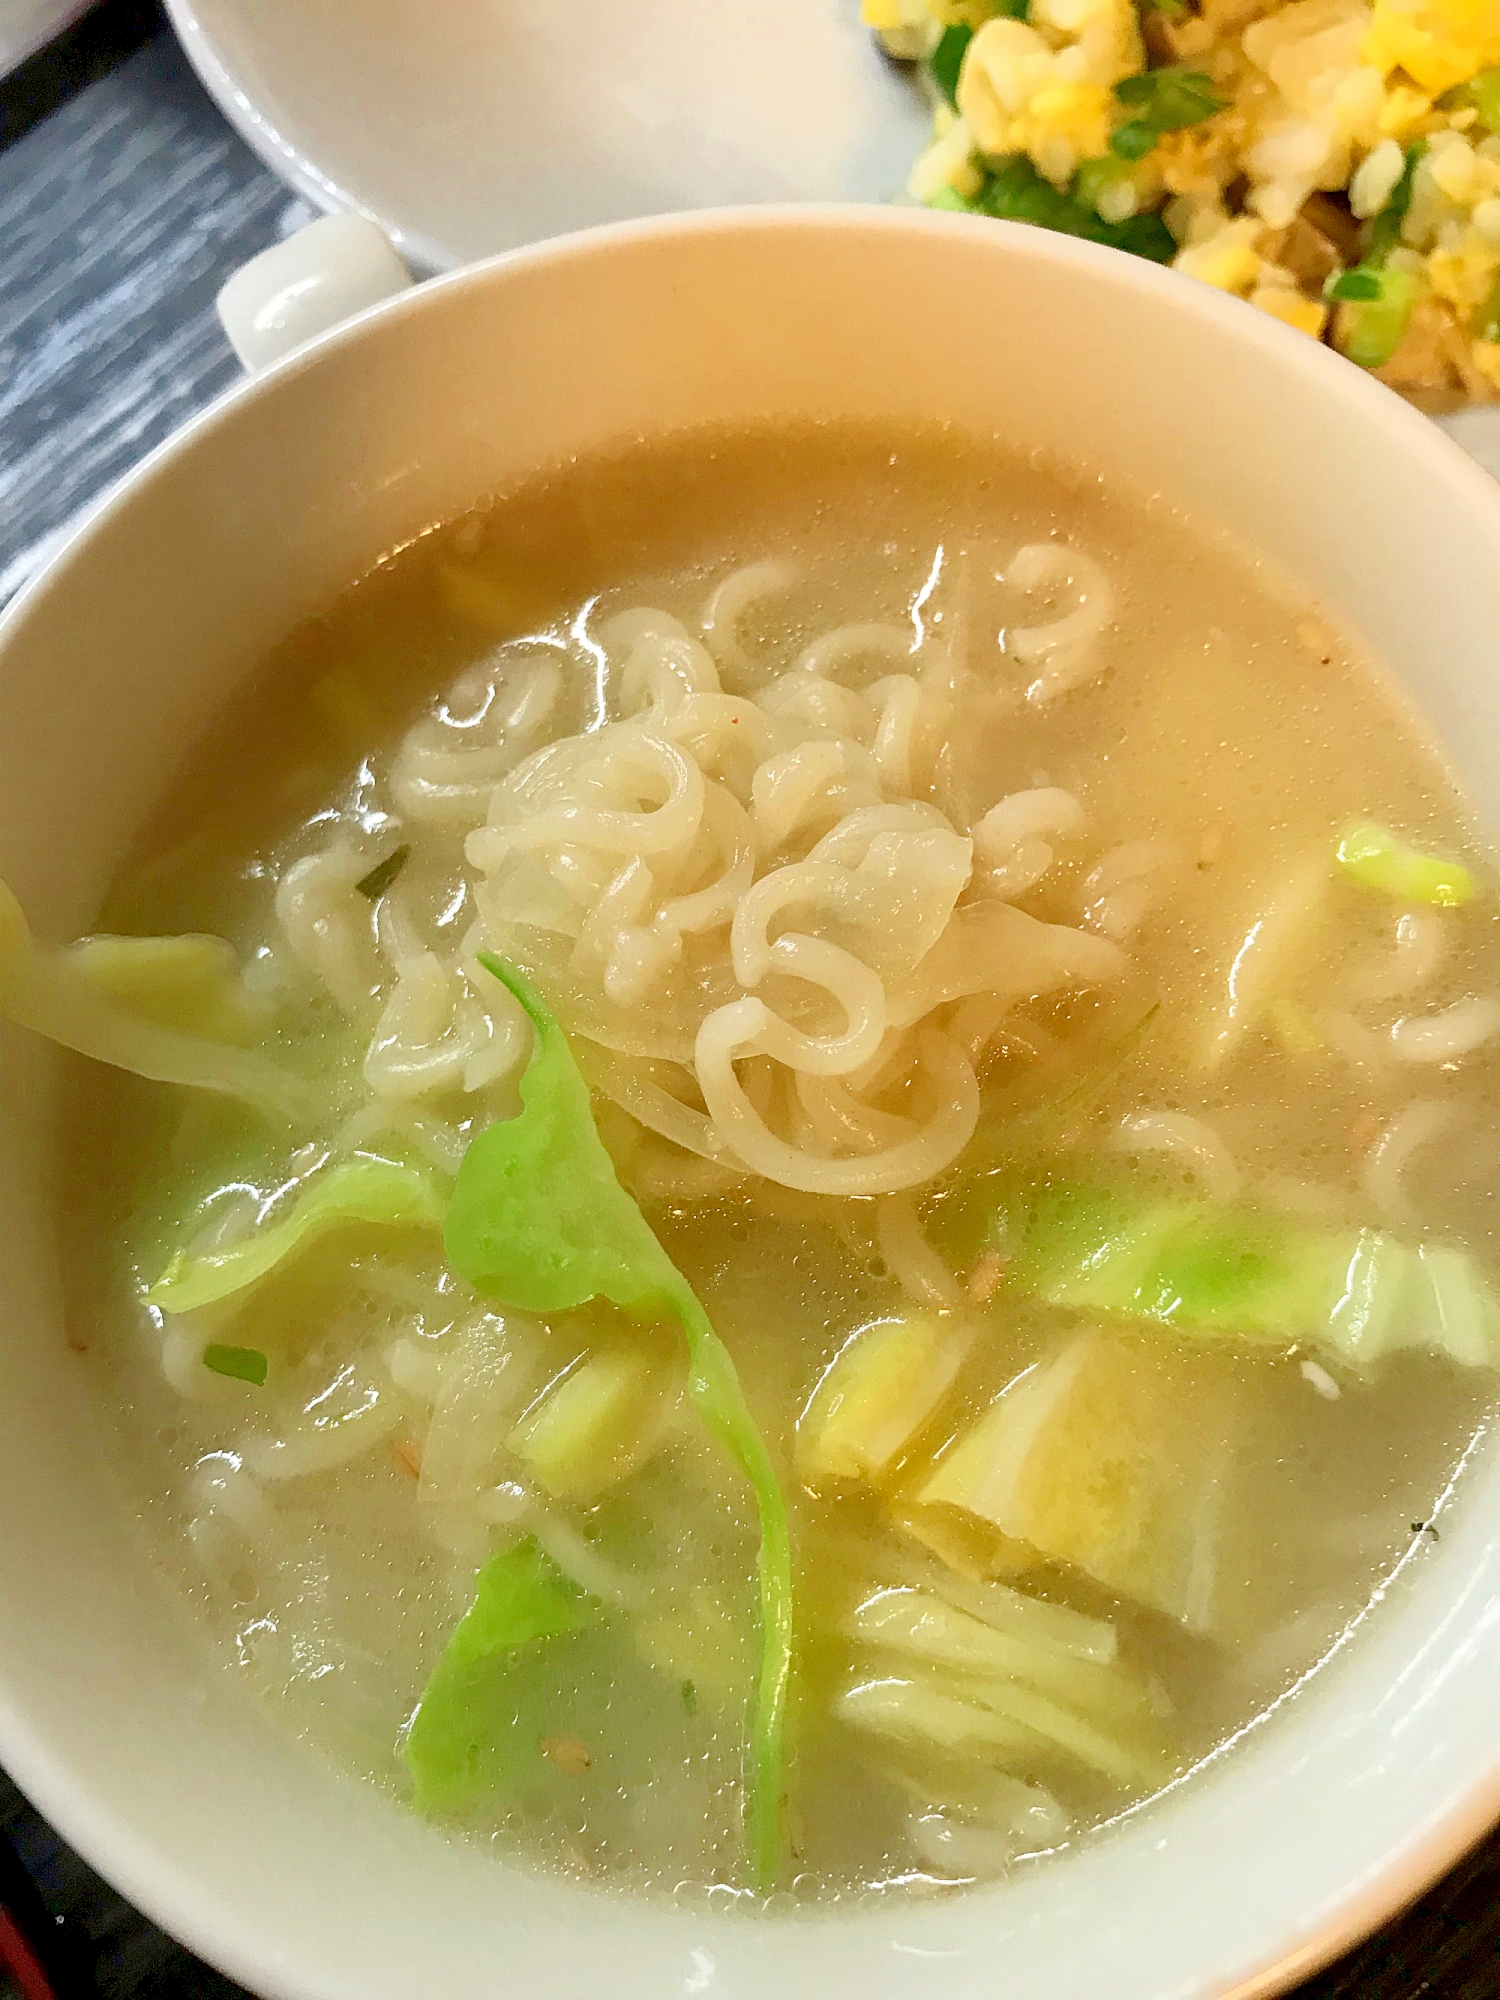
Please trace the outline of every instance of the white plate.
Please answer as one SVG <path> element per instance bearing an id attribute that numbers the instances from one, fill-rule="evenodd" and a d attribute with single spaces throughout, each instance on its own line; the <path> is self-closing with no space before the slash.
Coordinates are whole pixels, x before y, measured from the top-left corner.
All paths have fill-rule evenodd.
<path id="1" fill-rule="evenodd" d="M 882 58 L 858 17 L 858 0 L 167 0 L 173 22 L 197 71 L 227 116 L 270 165 L 323 207 L 355 206 L 382 224 L 412 262 L 429 272 L 590 224 L 690 208 L 783 200 L 885 200 L 900 190 L 928 123 L 912 80 Z"/>

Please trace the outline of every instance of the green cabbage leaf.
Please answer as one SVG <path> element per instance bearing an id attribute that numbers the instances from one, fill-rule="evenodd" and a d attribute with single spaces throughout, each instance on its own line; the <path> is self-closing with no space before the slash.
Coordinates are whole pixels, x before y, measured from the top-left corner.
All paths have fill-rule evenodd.
<path id="1" fill-rule="evenodd" d="M 535 1044 L 520 1086 L 522 1107 L 517 1116 L 491 1124 L 472 1141 L 462 1162 L 447 1215 L 444 1240 L 450 1265 L 480 1292 L 516 1309 L 549 1316 L 603 1298 L 639 1317 L 673 1316 L 683 1328 L 688 1354 L 688 1395 L 721 1448 L 740 1466 L 752 1487 L 760 1523 L 759 1587 L 761 1650 L 749 1752 L 750 1840 L 753 1878 L 763 1890 L 773 1886 L 782 1854 L 785 1716 L 790 1673 L 793 1611 L 788 1512 L 767 1448 L 745 1401 L 734 1364 L 693 1292 L 620 1182 L 596 1127 L 587 1083 L 553 1014 L 518 972 L 486 953 L 481 961 L 514 994 L 531 1019 Z"/>
<path id="2" fill-rule="evenodd" d="M 260 1283 L 316 1239 L 340 1227 L 363 1224 L 437 1231 L 443 1226 L 443 1204 L 427 1177 L 415 1168 L 384 1160 L 356 1159 L 338 1165 L 310 1185 L 281 1220 L 254 1231 L 222 1249 L 190 1255 L 177 1251 L 158 1280 L 145 1293 L 146 1303 L 170 1313 L 184 1313 L 220 1303 Z"/>
<path id="3" fill-rule="evenodd" d="M 978 1254 L 994 1252 L 1004 1260 L 1004 1287 L 1036 1295 L 1053 1306 L 1170 1326 L 1189 1336 L 1219 1336 L 1251 1345 L 1304 1345 L 1360 1374 L 1402 1349 L 1441 1354 L 1463 1366 L 1500 1368 L 1500 1294 L 1467 1251 L 1438 1241 L 1408 1242 L 1378 1228 L 1316 1229 L 1248 1204 L 1150 1199 L 1108 1180 L 1062 1179 L 1028 1183 L 996 1175 L 970 1192 L 960 1236 Z"/>
<path id="4" fill-rule="evenodd" d="M 203 938 L 93 939 L 65 948 L 48 947 L 33 936 L 15 893 L 0 880 L 0 1015 L 83 1055 L 155 1081 L 212 1091 L 237 1099 L 288 1122 L 306 1114 L 313 1102 L 308 1086 L 260 1052 L 237 1045 L 244 1037 L 247 1016 L 231 949 L 221 940 Z"/>

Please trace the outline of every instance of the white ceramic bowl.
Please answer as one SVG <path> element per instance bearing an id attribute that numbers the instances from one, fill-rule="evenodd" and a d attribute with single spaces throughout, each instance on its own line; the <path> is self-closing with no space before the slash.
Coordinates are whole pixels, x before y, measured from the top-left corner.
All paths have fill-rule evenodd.
<path id="1" fill-rule="evenodd" d="M 1480 801 L 1500 799 L 1500 491 L 1422 418 L 1332 355 L 1228 297 L 1136 261 L 1034 230 L 896 211 L 760 211 L 608 229 L 470 269 L 379 308 L 235 392 L 156 454 L 99 510 L 0 623 L 0 866 L 46 930 L 64 937 L 87 925 L 121 846 L 225 692 L 275 639 L 383 552 L 544 460 L 703 420 L 880 414 L 981 426 L 1171 497 L 1297 575 L 1410 689 Z M 155 1576 L 106 1472 L 81 1365 L 63 1341 L 48 1194 L 52 1057 L 19 1033 L 5 1041 L 0 1170 L 4 1293 L 0 1340 L 0 1758 L 70 1840 L 161 1923 L 257 1992 L 285 2000 L 667 2000 L 676 1993 L 734 2000 L 1214 2000 L 1276 1991 L 1422 1887 L 1500 1809 L 1500 1454 L 1483 1442 L 1457 1495 L 1345 1653 L 1214 1768 L 1070 1856 L 959 1899 L 754 1921 L 632 1902 L 525 1874 L 448 1841 L 386 1800 L 326 1773 L 217 1668 L 187 1611 Z"/>

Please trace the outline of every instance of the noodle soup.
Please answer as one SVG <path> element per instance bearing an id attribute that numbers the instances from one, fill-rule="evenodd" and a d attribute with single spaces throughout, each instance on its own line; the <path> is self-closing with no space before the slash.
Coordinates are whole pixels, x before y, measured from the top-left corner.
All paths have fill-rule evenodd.
<path id="1" fill-rule="evenodd" d="M 408 547 L 292 640 L 212 734 L 112 890 L 96 938 L 50 953 L 8 920 L 6 1009 L 116 1067 L 82 1074 L 67 1217 L 75 1334 L 98 1363 L 150 1535 L 233 1664 L 318 1751 L 456 1829 L 565 1870 L 667 1890 L 822 1896 L 980 1881 L 1074 1841 L 1188 1773 L 1331 1652 L 1441 1515 L 1500 1361 L 1492 1214 L 1499 1012 L 1492 867 L 1420 728 L 1310 610 L 1175 517 L 970 439 L 838 429 L 702 438 L 557 471 Z"/>

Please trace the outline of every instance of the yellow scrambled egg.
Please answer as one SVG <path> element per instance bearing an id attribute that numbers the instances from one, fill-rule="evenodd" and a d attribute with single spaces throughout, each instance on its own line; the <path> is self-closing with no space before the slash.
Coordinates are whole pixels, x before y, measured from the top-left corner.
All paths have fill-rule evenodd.
<path id="1" fill-rule="evenodd" d="M 917 63 L 935 99 L 934 142 L 913 169 L 911 195 L 924 202 L 1018 216 L 1134 248 L 1237 295 L 1314 338 L 1327 338 L 1429 407 L 1500 396 L 1500 0 L 864 0 L 864 16 L 894 54 Z"/>

